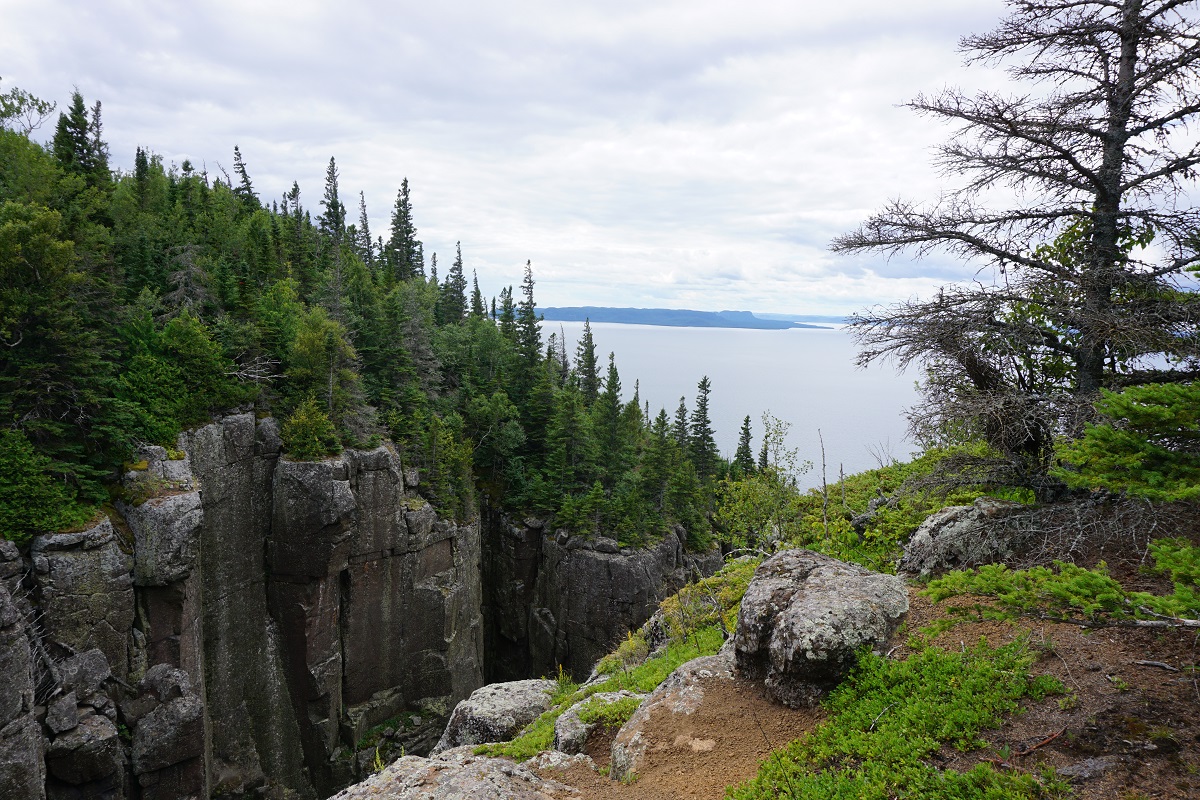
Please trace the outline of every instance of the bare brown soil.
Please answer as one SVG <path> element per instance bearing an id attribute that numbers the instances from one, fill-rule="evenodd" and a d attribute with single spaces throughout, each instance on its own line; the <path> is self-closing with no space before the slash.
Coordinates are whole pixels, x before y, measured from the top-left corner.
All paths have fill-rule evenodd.
<path id="1" fill-rule="evenodd" d="M 986 760 L 1000 768 L 1036 772 L 1042 764 L 1066 769 L 1091 764 L 1097 774 L 1073 781 L 1075 796 L 1081 800 L 1200 798 L 1200 685 L 1190 668 L 1200 656 L 1197 631 L 1114 628 L 1086 630 L 1074 625 L 1033 621 L 1014 624 L 972 620 L 945 632 L 934 642 L 943 647 L 967 647 L 985 637 L 993 646 L 1027 635 L 1039 656 L 1033 670 L 1059 678 L 1069 693 L 1028 704 L 1023 713 L 1010 717 L 1002 728 L 984 734 L 988 747 L 966 754 L 947 748 L 937 755 L 938 766 L 962 771 Z M 651 719 L 647 734 L 651 742 L 644 765 L 634 783 L 622 785 L 579 765 L 564 773 L 548 772 L 548 776 L 580 789 L 580 797 L 599 800 L 715 800 L 724 796 L 726 787 L 754 776 L 761 758 L 821 722 L 822 711 L 793 711 L 769 702 L 755 683 L 709 680 L 703 705 L 694 715 L 682 719 L 666 714 Z M 945 612 L 911 590 L 907 631 L 917 630 Z M 590 742 L 588 751 L 601 769 L 607 765 L 611 733 Z M 904 658 L 908 653 L 904 631 L 891 643 L 893 657 Z M 1131 583 L 1150 579 L 1128 574 Z"/>
<path id="2" fill-rule="evenodd" d="M 545 775 L 578 788 L 582 797 L 592 800 L 705 800 L 723 797 L 726 786 L 753 777 L 762 758 L 808 730 L 824 716 L 820 710 L 792 711 L 766 700 L 760 684 L 741 680 L 709 680 L 704 686 L 704 703 L 695 713 L 680 719 L 677 715 L 663 714 L 652 717 L 644 733 L 648 742 L 645 764 L 632 784 L 622 785 L 586 767 L 577 766 L 564 773 L 549 771 Z M 605 773 L 607 769 L 612 732 L 589 742 L 588 752 Z"/>

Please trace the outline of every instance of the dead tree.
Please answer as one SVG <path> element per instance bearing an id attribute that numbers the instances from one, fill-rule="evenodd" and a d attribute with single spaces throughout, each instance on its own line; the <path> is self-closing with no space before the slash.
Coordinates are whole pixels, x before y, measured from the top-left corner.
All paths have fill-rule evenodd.
<path id="1" fill-rule="evenodd" d="M 1200 213 L 1187 206 L 1200 148 L 1188 127 L 1200 111 L 1200 33 L 1195 0 L 1010 0 L 1011 13 L 995 31 L 961 40 L 967 63 L 1004 63 L 1022 88 L 1012 95 L 964 93 L 954 89 L 916 98 L 909 107 L 955 124 L 957 130 L 940 149 L 936 166 L 960 182 L 928 205 L 898 199 L 832 244 L 836 252 L 914 253 L 918 258 L 937 250 L 957 255 L 974 271 L 973 281 L 943 288 L 936 297 L 865 312 L 851 322 L 861 348 L 860 364 L 888 357 L 902 367 L 915 363 L 926 369 L 925 399 L 912 416 L 917 433 L 950 428 L 981 435 L 1032 476 L 1044 471 L 1054 436 L 1078 430 L 1099 390 L 1155 381 L 1193 379 L 1200 373 L 1200 303 L 1182 278 L 1197 268 Z"/>

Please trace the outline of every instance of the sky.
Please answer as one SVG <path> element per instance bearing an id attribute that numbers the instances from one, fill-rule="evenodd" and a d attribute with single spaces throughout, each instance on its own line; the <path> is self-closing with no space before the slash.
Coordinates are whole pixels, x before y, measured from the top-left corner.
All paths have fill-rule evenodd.
<path id="1" fill-rule="evenodd" d="M 299 182 L 305 207 L 318 214 L 328 160 L 335 156 L 350 220 L 357 220 L 358 193 L 364 194 L 373 234 L 385 234 L 400 183 L 409 180 L 419 238 L 446 268 L 460 240 L 467 270 L 476 270 L 485 295 L 520 283 L 525 262 L 532 261 L 537 304 L 655 307 L 837 315 L 930 293 L 939 285 L 972 277 L 976 268 L 936 256 L 924 260 L 831 254 L 827 244 L 893 198 L 935 199 L 948 180 L 932 166 L 933 148 L 952 131 L 901 106 L 917 94 L 952 86 L 995 89 L 1006 84 L 1002 71 L 963 65 L 958 38 L 993 28 L 1005 12 L 1001 0 L 741 0 L 645 0 L 462 2 L 138 0 L 0 0 L 0 91 L 17 86 L 65 108 L 75 87 L 89 105 L 99 99 L 113 167 L 131 170 L 136 147 L 148 148 L 169 163 L 230 169 L 237 144 L 256 188 L 268 202 Z M 52 137 L 51 120 L 33 138 Z"/>

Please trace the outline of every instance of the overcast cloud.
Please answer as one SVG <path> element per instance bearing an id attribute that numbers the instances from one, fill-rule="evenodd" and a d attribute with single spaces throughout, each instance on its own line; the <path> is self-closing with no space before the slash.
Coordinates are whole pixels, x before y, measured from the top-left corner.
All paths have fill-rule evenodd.
<path id="1" fill-rule="evenodd" d="M 931 149 L 949 130 L 897 106 L 917 94 L 946 86 L 996 87 L 1004 75 L 961 65 L 957 37 L 992 28 L 1004 12 L 1000 0 L 842 0 L 838 2 L 682 1 L 387 3 L 47 0 L 0 0 L 0 90 L 15 85 L 65 106 L 75 85 L 89 103 L 100 99 L 114 166 L 129 169 L 139 144 L 171 161 L 230 167 L 236 143 L 263 199 L 277 198 L 297 179 L 305 206 L 317 211 L 328 158 L 336 156 L 349 217 L 357 220 L 357 194 L 365 192 L 373 233 L 384 234 L 401 179 L 410 180 L 419 237 L 447 265 L 458 239 L 486 294 L 520 281 L 523 262 L 533 260 L 539 305 L 650 306 L 837 314 L 928 292 L 973 270 L 948 261 L 836 257 L 827 243 L 893 197 L 934 198 L 942 181 L 930 164 Z M 52 122 L 36 135 L 49 139 Z"/>

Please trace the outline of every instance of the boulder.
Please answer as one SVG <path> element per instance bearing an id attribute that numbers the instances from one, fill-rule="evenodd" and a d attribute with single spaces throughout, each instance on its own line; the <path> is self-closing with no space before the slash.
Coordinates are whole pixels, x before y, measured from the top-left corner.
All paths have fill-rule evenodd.
<path id="1" fill-rule="evenodd" d="M 584 707 L 596 704 L 607 705 L 626 698 L 642 697 L 644 696 L 625 690 L 614 692 L 606 692 L 593 695 L 573 705 L 561 714 L 555 724 L 554 749 L 570 755 L 582 753 L 592 732 L 596 729 L 598 723 L 587 723 L 581 719 L 580 714 Z"/>
<path id="2" fill-rule="evenodd" d="M 79 722 L 78 703 L 75 692 L 70 692 L 51 701 L 47 710 L 45 723 L 52 733 L 57 735 L 73 729 Z"/>
<path id="3" fill-rule="evenodd" d="M 942 509 L 927 518 L 909 540 L 898 566 L 898 572 L 905 576 L 922 577 L 943 573 L 950 570 L 1008 561 L 1028 548 L 1035 528 L 1031 523 L 1034 511 L 1030 506 L 988 497 L 979 497 L 969 506 L 953 506 Z"/>
<path id="4" fill-rule="evenodd" d="M 556 681 L 544 679 L 531 679 L 488 685 L 474 691 L 469 698 L 459 703 L 452 713 L 443 736 L 433 751 L 434 755 L 459 746 L 508 741 L 549 708 L 551 695 L 556 687 Z"/>
<path id="5" fill-rule="evenodd" d="M 65 783 L 77 785 L 112 779 L 123 769 L 123 752 L 117 729 L 109 719 L 101 715 L 89 714 L 80 719 L 77 726 L 65 733 L 56 737 L 47 750 L 46 763 L 51 775 Z"/>
<path id="6" fill-rule="evenodd" d="M 104 653 L 99 648 L 95 648 L 74 655 L 60 662 L 58 668 L 64 691 L 73 692 L 82 697 L 94 694 L 111 675 L 110 667 Z"/>
<path id="7" fill-rule="evenodd" d="M 203 704 L 198 696 L 189 694 L 163 703 L 140 719 L 134 731 L 132 757 L 134 773 L 139 775 L 203 756 L 204 748 Z"/>
<path id="8" fill-rule="evenodd" d="M 727 645 L 716 655 L 696 658 L 680 666 L 657 688 L 646 699 L 631 718 L 623 725 L 614 738 L 611 751 L 610 774 L 613 780 L 627 781 L 636 776 L 646 752 L 652 744 L 644 730 L 652 717 L 667 714 L 687 716 L 696 712 L 704 701 L 705 685 L 713 681 L 729 681 L 733 679 L 734 660 L 731 650 Z"/>
<path id="9" fill-rule="evenodd" d="M 860 648 L 878 646 L 889 639 L 909 610 L 905 582 L 895 576 L 880 574 L 809 550 L 788 550 L 770 557 L 758 567 L 743 599 L 733 640 L 738 673 L 752 679 L 763 679 L 769 696 L 791 708 L 813 704 L 854 666 Z"/>
<path id="10" fill-rule="evenodd" d="M 397 760 L 366 780 L 335 795 L 333 800 L 469 800 L 560 800 L 579 796 L 578 790 L 541 777 L 527 767 L 507 760 L 475 756 L 464 749 L 446 753 L 434 758 L 407 756 Z"/>

